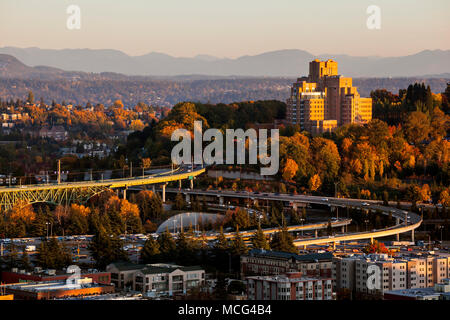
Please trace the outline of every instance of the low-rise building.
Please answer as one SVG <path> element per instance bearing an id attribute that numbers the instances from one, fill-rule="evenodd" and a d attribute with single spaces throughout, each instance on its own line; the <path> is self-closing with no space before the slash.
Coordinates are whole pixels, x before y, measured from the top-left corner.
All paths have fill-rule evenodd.
<path id="1" fill-rule="evenodd" d="M 114 284 L 115 288 L 119 289 L 132 288 L 133 285 L 134 275 L 137 271 L 145 268 L 146 264 L 136 264 L 124 262 L 119 262 L 110 264 L 106 267 L 106 271 L 111 273 L 111 283 Z"/>
<path id="2" fill-rule="evenodd" d="M 79 297 L 97 295 L 110 293 L 114 293 L 114 286 L 112 285 L 99 284 L 92 282 L 92 279 L 88 278 L 77 279 L 72 283 L 67 283 L 66 281 L 44 282 L 33 282 L 21 284 L 14 284 L 6 286 L 6 292 L 14 295 L 14 299 L 23 300 L 46 300 L 67 297 Z"/>
<path id="3" fill-rule="evenodd" d="M 205 270 L 197 266 L 181 266 L 173 264 L 143 264 L 121 263 L 114 263 L 107 266 L 107 271 L 111 273 L 111 282 L 119 289 L 128 289 L 144 293 L 150 296 L 185 294 L 190 289 L 196 287 L 205 283 Z"/>
<path id="4" fill-rule="evenodd" d="M 247 277 L 247 295 L 249 300 L 333 300 L 334 296 L 332 288 L 332 278 L 319 278 L 304 276 L 299 272 L 293 272 L 282 275 L 264 276 L 257 276 Z"/>
<path id="5" fill-rule="evenodd" d="M 68 132 L 61 126 L 54 126 L 50 129 L 49 129 L 45 127 L 40 130 L 39 131 L 39 137 L 44 138 L 49 138 L 53 139 L 57 141 L 62 141 L 66 139 L 68 135 Z"/>
<path id="6" fill-rule="evenodd" d="M 42 270 L 39 268 L 35 268 L 33 272 L 27 272 L 24 270 L 18 270 L 2 271 L 0 277 L 1 281 L 6 284 L 16 283 L 23 282 L 53 282 L 63 280 L 65 280 L 74 274 L 68 273 L 64 270 L 52 270 L 52 272 L 47 272 L 50 270 Z M 101 272 L 90 270 L 81 270 L 81 277 L 86 278 L 90 278 L 93 282 L 103 284 L 111 284 L 111 276 L 110 272 Z"/>
<path id="7" fill-rule="evenodd" d="M 188 290 L 199 286 L 205 282 L 205 271 L 201 268 L 197 266 L 181 266 L 170 264 L 151 264 L 142 269 L 137 271 L 134 275 L 133 290 L 145 293 L 151 296 L 157 296 L 164 294 L 171 296 L 175 294 L 186 294 Z"/>

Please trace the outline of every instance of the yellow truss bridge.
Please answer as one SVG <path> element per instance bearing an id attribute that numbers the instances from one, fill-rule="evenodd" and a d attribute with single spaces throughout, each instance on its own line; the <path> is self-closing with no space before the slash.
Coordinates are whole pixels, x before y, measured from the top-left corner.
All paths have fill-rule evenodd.
<path id="1" fill-rule="evenodd" d="M 186 167 L 180 167 L 175 169 L 156 174 L 143 176 L 126 178 L 89 181 L 56 183 L 32 185 L 26 185 L 10 187 L 0 187 L 0 209 L 6 211 L 10 209 L 15 205 L 19 203 L 30 204 L 41 202 L 51 203 L 57 205 L 67 205 L 71 203 L 84 203 L 92 197 L 104 191 L 112 189 L 122 189 L 126 190 L 128 187 L 146 185 L 159 184 L 163 184 L 163 201 L 165 201 L 165 183 L 172 181 L 180 181 L 186 179 L 192 180 L 197 176 L 205 172 L 205 168 L 200 168 L 190 169 Z"/>

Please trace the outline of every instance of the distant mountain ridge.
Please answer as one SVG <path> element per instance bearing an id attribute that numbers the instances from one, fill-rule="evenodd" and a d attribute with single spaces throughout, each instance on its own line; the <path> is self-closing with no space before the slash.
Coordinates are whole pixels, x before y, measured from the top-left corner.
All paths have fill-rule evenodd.
<path id="1" fill-rule="evenodd" d="M 346 76 L 355 77 L 413 77 L 418 76 L 437 77 L 450 72 L 450 50 L 427 50 L 411 55 L 396 57 L 378 57 L 374 56 L 358 57 L 341 54 L 314 55 L 306 51 L 294 49 L 266 52 L 261 54 L 242 56 L 234 59 L 213 57 L 209 55 L 198 55 L 191 58 L 175 57 L 162 53 L 153 52 L 139 56 L 130 56 L 118 50 L 106 49 L 99 50 L 89 49 L 67 49 L 57 50 L 51 49 L 2 47 L 0 53 L 14 56 L 26 65 L 33 66 L 45 66 L 61 69 L 57 72 L 70 71 L 97 73 L 105 72 L 136 76 L 174 76 L 185 75 L 259 77 L 295 77 L 307 75 L 310 61 L 316 58 L 323 59 L 335 59 L 339 64 L 339 73 Z"/>

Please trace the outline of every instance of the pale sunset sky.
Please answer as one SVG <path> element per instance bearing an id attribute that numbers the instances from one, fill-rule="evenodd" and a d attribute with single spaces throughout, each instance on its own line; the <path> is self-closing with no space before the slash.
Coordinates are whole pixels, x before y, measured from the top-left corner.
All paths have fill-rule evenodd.
<path id="1" fill-rule="evenodd" d="M 244 55 L 253 55 L 269 51 L 288 49 L 302 49 L 314 54 L 331 53 L 335 54 L 393 56 L 413 54 L 423 50 L 450 49 L 450 0 L 419 1 L 415 0 L 318 0 L 312 1 L 288 0 L 115 0 L 0 0 L 0 46 L 33 47 L 48 49 L 79 48 L 104 49 L 118 49 L 130 55 L 141 55 L 151 52 L 162 52 L 178 57 L 189 57 L 201 54 L 232 58 Z M 81 30 L 70 30 L 66 28 L 67 7 L 72 4 L 81 7 Z M 366 11 L 371 4 L 381 8 L 381 30 L 369 30 L 366 25 L 368 15 Z"/>

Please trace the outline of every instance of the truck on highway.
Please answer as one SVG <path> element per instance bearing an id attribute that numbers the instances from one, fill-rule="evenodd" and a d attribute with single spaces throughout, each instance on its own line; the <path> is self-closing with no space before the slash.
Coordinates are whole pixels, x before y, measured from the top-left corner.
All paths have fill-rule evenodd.
<path id="1" fill-rule="evenodd" d="M 25 251 L 27 252 L 31 252 L 36 251 L 36 246 L 34 245 L 28 245 L 25 247 Z"/>

